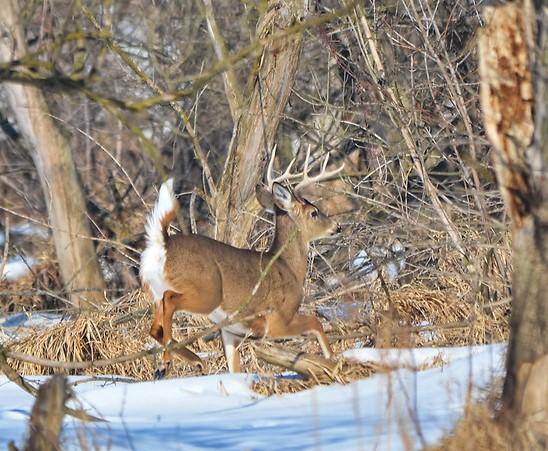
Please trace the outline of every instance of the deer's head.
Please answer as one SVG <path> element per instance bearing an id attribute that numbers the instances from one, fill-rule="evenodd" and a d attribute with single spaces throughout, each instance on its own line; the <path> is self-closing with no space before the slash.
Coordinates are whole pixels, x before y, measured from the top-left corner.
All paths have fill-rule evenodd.
<path id="1" fill-rule="evenodd" d="M 320 174 L 310 178 L 309 172 L 310 147 L 308 148 L 303 171 L 293 174 L 289 171 L 296 160 L 292 161 L 282 175 L 274 178 L 273 171 L 273 165 L 276 148 L 274 146 L 268 167 L 266 178 L 266 188 L 257 188 L 257 197 L 261 206 L 277 215 L 277 227 L 281 226 L 280 222 L 284 222 L 285 215 L 291 222 L 286 225 L 296 227 L 305 242 L 332 235 L 338 230 L 338 224 L 326 215 L 316 206 L 299 195 L 299 191 L 306 186 L 330 178 L 342 170 L 344 165 L 332 171 L 326 171 L 329 155 L 322 161 Z M 302 177 L 302 180 L 291 190 L 280 183 Z"/>

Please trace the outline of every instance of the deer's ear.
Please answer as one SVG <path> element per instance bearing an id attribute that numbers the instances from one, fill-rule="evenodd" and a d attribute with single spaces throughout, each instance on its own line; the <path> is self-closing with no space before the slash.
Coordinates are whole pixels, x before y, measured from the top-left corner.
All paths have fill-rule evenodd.
<path id="1" fill-rule="evenodd" d="M 280 184 L 274 183 L 272 190 L 272 194 L 275 205 L 282 210 L 287 211 L 285 212 L 291 211 L 292 207 L 293 197 L 290 191 L 286 188 Z"/>
<path id="2" fill-rule="evenodd" d="M 261 186 L 256 186 L 256 197 L 260 205 L 266 210 L 271 213 L 274 213 L 275 206 L 273 196 L 271 192 L 265 188 Z"/>

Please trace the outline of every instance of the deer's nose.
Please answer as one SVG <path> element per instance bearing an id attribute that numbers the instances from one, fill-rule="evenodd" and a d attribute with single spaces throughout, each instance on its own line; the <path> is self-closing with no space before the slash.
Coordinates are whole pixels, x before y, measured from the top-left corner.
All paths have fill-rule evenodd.
<path id="1" fill-rule="evenodd" d="M 336 233 L 340 233 L 342 232 L 342 228 L 340 224 L 338 223 L 337 222 L 336 229 Z"/>

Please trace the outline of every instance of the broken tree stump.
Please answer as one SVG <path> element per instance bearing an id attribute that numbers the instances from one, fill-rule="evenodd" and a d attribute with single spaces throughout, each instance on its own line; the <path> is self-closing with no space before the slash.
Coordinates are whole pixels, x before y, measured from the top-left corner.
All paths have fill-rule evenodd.
<path id="1" fill-rule="evenodd" d="M 66 378 L 61 375 L 55 375 L 41 386 L 38 391 L 37 397 L 32 410 L 29 426 L 29 434 L 25 448 L 26 451 L 56 451 L 60 449 L 59 440 L 65 409 L 65 404 L 69 396 L 69 392 Z"/>

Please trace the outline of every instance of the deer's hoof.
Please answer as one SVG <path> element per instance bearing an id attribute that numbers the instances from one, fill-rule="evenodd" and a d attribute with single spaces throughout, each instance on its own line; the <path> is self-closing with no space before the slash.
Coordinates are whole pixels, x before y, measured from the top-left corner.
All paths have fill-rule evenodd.
<path id="1" fill-rule="evenodd" d="M 165 378 L 166 374 L 166 369 L 165 367 L 163 368 L 157 368 L 154 372 L 154 380 L 160 380 Z"/>

